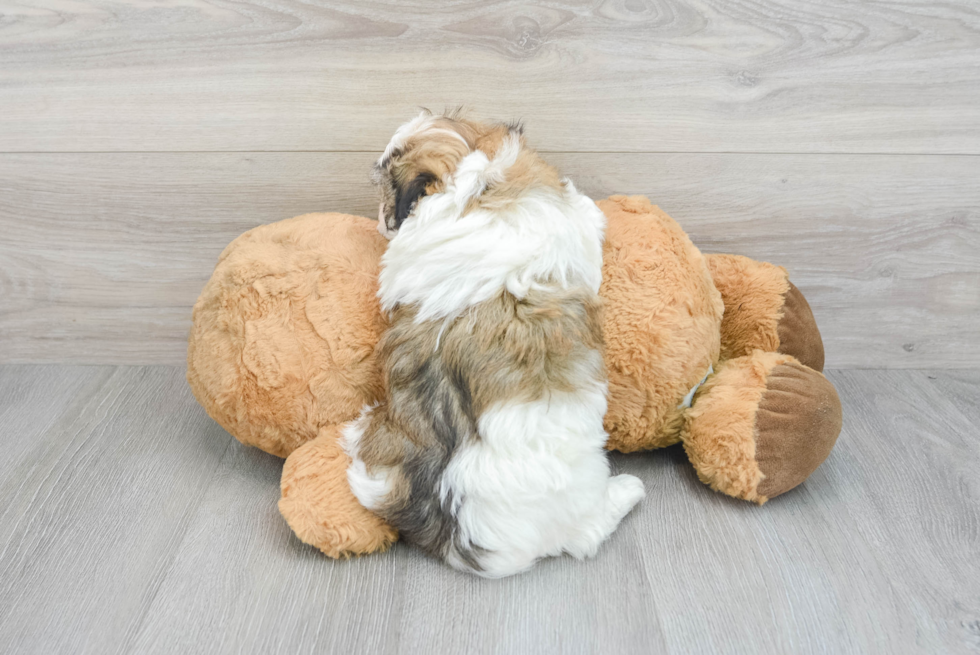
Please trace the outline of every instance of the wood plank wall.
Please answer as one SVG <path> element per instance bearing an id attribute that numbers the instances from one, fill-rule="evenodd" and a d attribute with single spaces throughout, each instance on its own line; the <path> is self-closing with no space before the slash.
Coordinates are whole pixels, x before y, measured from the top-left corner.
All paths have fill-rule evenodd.
<path id="1" fill-rule="evenodd" d="M 249 227 L 310 211 L 375 212 L 367 170 L 395 127 L 417 107 L 466 104 L 482 117 L 524 118 L 530 140 L 590 194 L 643 193 L 675 217 L 707 252 L 736 252 L 782 264 L 810 299 L 824 334 L 830 367 L 977 367 L 980 363 L 980 12 L 971 0 L 874 2 L 781 0 L 643 0 L 459 3 L 302 2 L 290 0 L 146 0 L 138 3 L 84 0 L 0 1 L 0 362 L 182 363 L 191 306 L 224 244 Z"/>

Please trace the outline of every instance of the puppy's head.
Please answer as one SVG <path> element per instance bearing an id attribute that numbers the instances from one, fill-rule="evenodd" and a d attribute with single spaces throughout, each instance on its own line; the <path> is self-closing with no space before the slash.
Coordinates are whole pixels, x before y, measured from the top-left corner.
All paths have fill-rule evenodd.
<path id="1" fill-rule="evenodd" d="M 395 235 L 405 221 L 410 219 L 424 198 L 447 190 L 447 186 L 453 184 L 459 187 L 455 178 L 457 172 L 481 167 L 492 174 L 469 184 L 477 189 L 476 197 L 487 190 L 486 179 L 503 180 L 503 171 L 521 160 L 538 160 L 533 152 L 525 148 L 521 126 L 495 123 L 482 123 L 461 118 L 458 111 L 442 116 L 423 111 L 420 115 L 399 128 L 374 167 L 373 178 L 380 190 L 379 231 L 389 239 Z M 523 162 L 522 169 L 528 169 L 528 161 Z"/>
<path id="2" fill-rule="evenodd" d="M 441 191 L 458 163 L 474 147 L 472 128 L 452 116 L 438 116 L 424 110 L 420 115 L 398 128 L 374 168 L 373 179 L 380 189 L 381 201 L 379 209 L 379 231 L 388 238 L 392 237 L 411 214 L 423 197 Z"/>

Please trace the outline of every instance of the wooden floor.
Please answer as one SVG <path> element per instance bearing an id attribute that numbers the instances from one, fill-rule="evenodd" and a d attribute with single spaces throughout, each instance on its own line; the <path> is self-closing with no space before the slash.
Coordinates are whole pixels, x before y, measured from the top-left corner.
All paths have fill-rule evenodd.
<path id="1" fill-rule="evenodd" d="M 680 449 L 614 457 L 614 467 L 642 477 L 649 494 L 593 560 L 552 559 L 525 575 L 491 582 L 455 572 L 401 544 L 387 554 L 333 562 L 295 539 L 276 510 L 281 460 L 241 445 L 208 418 L 191 396 L 179 367 L 90 367 L 7 365 L 0 372 L 0 614 L 0 653 L 420 653 L 977 653 L 980 642 L 980 371 L 830 371 L 841 394 L 846 422 L 836 450 L 804 486 L 760 508 L 715 494 L 699 483 Z"/>

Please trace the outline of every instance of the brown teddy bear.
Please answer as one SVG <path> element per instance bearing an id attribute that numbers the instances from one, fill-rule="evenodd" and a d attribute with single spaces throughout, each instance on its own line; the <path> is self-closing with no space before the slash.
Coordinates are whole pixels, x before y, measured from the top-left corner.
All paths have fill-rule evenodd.
<path id="1" fill-rule="evenodd" d="M 630 452 L 682 443 L 701 480 L 719 492 L 760 504 L 801 484 L 829 454 L 841 429 L 840 403 L 834 387 L 821 373 L 824 360 L 823 344 L 808 303 L 782 268 L 734 255 L 702 255 L 675 221 L 643 197 L 614 196 L 597 204 L 608 216 L 603 273 L 605 359 L 610 379 L 606 422 L 609 449 Z M 282 473 L 280 510 L 299 538 L 334 558 L 386 549 L 397 537 L 396 530 L 357 503 L 345 478 L 348 459 L 338 444 L 339 428 L 385 394 L 374 349 L 387 324 L 376 297 L 380 259 L 387 245 L 371 219 L 339 214 L 310 214 L 249 230 L 225 249 L 194 308 L 186 376 L 196 397 L 211 416 L 240 441 L 287 459 Z"/>

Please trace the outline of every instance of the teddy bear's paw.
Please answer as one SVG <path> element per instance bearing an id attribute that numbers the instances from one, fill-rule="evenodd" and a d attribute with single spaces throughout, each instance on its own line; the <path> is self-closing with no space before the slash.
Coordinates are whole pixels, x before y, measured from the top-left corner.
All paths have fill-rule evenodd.
<path id="1" fill-rule="evenodd" d="M 812 311 L 804 295 L 789 279 L 787 271 L 782 267 L 736 255 L 722 254 L 711 254 L 705 256 L 715 285 L 724 301 L 724 313 L 721 329 L 721 355 L 723 360 L 731 360 L 750 355 L 755 349 L 792 356 L 800 363 L 818 372 L 823 370 L 825 356 L 823 342 Z"/>
<path id="2" fill-rule="evenodd" d="M 778 352 L 794 356 L 803 365 L 817 372 L 822 372 L 825 360 L 824 346 L 811 309 L 802 292 L 791 282 L 787 279 L 788 289 L 783 296 L 782 314 L 777 325 L 777 330 L 780 342 Z"/>
<path id="3" fill-rule="evenodd" d="M 696 395 L 693 407 L 688 412 L 682 434 L 685 449 L 700 479 L 714 489 L 731 496 L 761 504 L 799 485 L 827 458 L 841 430 L 841 405 L 834 387 L 824 376 L 787 355 L 757 350 L 751 354 L 724 362 Z"/>
<path id="4" fill-rule="evenodd" d="M 791 361 L 776 366 L 770 370 L 766 383 L 766 389 L 760 401 L 755 418 L 755 458 L 764 476 L 757 490 L 761 496 L 772 498 L 792 489 L 807 479 L 830 454 L 842 427 L 842 409 L 836 389 L 822 374 L 796 361 Z"/>
<path id="5" fill-rule="evenodd" d="M 397 531 L 379 517 L 360 505 L 350 489 L 347 479 L 347 467 L 350 460 L 339 444 L 339 426 L 329 426 L 321 429 L 319 436 L 296 450 L 288 457 L 283 469 L 281 487 L 280 512 L 300 540 L 316 547 L 330 557 L 340 558 L 386 550 L 397 538 Z"/>

